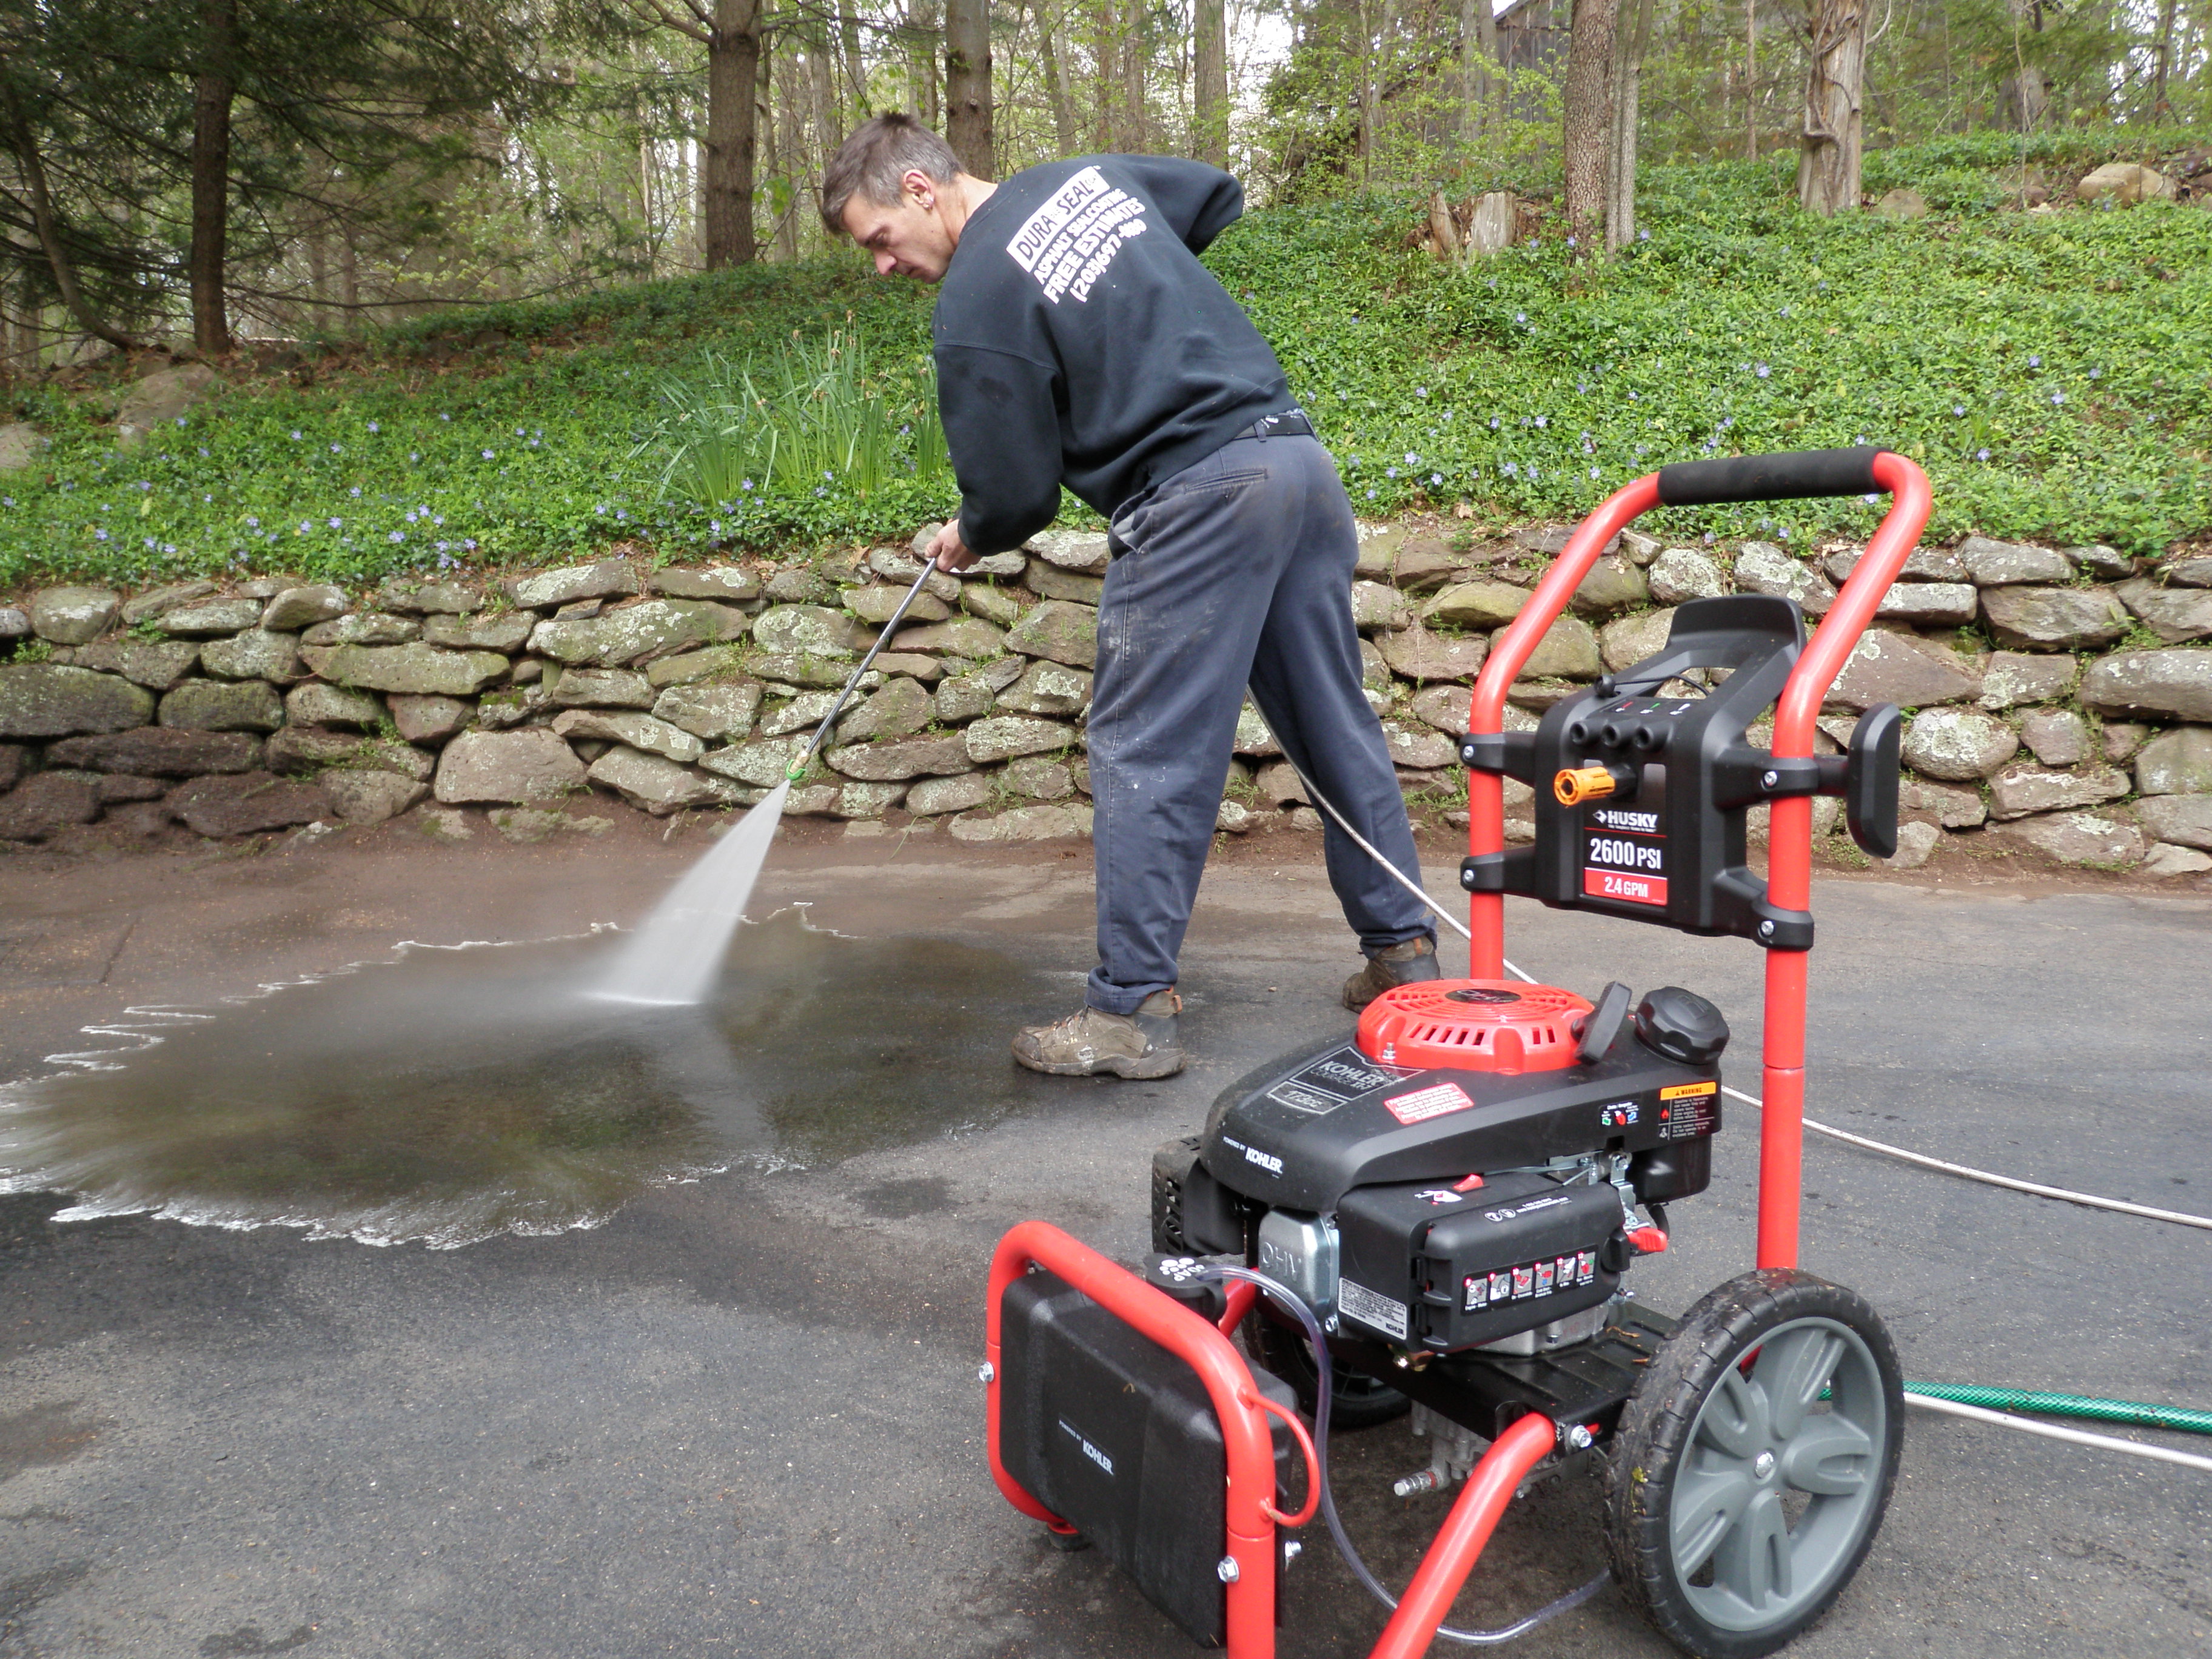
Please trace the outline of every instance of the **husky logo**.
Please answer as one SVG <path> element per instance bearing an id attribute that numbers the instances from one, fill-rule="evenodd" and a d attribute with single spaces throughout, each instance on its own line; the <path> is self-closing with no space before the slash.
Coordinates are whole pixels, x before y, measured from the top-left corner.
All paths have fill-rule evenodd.
<path id="1" fill-rule="evenodd" d="M 1267 1154 L 1249 1146 L 1243 1148 L 1244 1157 L 1248 1162 L 1264 1170 L 1272 1175 L 1279 1176 L 1283 1170 L 1282 1160 L 1278 1157 Z"/>
<path id="2" fill-rule="evenodd" d="M 1058 1425 L 1076 1442 L 1084 1455 L 1102 1469 L 1110 1478 L 1115 1472 L 1111 1457 L 1061 1419 Z"/>
<path id="3" fill-rule="evenodd" d="M 1653 835 L 1659 833 L 1659 814 L 1652 811 L 1637 811 L 1617 809 L 1600 809 L 1591 812 L 1591 821 L 1603 828 L 1624 833 Z"/>

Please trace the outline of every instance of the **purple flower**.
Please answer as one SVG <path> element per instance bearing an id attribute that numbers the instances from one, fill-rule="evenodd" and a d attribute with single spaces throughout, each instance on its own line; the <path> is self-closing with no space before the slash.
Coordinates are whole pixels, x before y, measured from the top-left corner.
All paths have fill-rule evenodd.
<path id="1" fill-rule="evenodd" d="M 1985 447 L 1977 451 L 1977 459 L 1981 461 L 1985 462 L 1990 459 L 1991 452 Z"/>
<path id="2" fill-rule="evenodd" d="M 104 528 L 96 528 L 94 533 L 96 541 L 105 542 L 109 539 L 109 532 Z"/>
<path id="3" fill-rule="evenodd" d="M 473 552 L 477 550 L 478 544 L 475 538 L 465 538 L 463 545 L 466 550 Z"/>
<path id="4" fill-rule="evenodd" d="M 2054 392 L 2051 397 L 2051 402 L 2055 406 L 2063 405 L 2065 400 L 2063 392 Z"/>
<path id="5" fill-rule="evenodd" d="M 335 454 L 341 453 L 341 446 L 334 441 L 330 446 L 330 452 Z"/>
<path id="6" fill-rule="evenodd" d="M 1762 379 L 1768 378 L 1770 374 L 1769 365 L 1765 362 L 1760 362 L 1756 365 L 1754 371 L 1756 377 Z"/>
<path id="7" fill-rule="evenodd" d="M 308 533 L 312 527 L 310 521 L 302 520 L 299 526 L 297 533 L 302 535 Z"/>
<path id="8" fill-rule="evenodd" d="M 249 516 L 244 521 L 249 528 L 258 529 L 260 526 L 258 517 Z"/>
<path id="9" fill-rule="evenodd" d="M 397 530 L 389 532 L 388 540 L 394 544 L 404 543 L 405 538 L 404 532 Z"/>
<path id="10" fill-rule="evenodd" d="M 1394 479 L 1398 477 L 1398 470 L 1396 466 L 1393 465 L 1386 468 L 1386 477 Z"/>
<path id="11" fill-rule="evenodd" d="M 1417 465 L 1419 462 L 1419 457 L 1415 453 L 1408 452 L 1405 457 L 1406 463 L 1410 465 Z"/>
<path id="12" fill-rule="evenodd" d="M 1650 232 L 1647 229 L 1639 229 L 1638 237 L 1639 241 L 1648 241 L 1650 238 Z"/>
<path id="13" fill-rule="evenodd" d="M 1537 428 L 1547 428 L 1548 424 L 1548 416 L 1539 414 L 1534 419 L 1534 423 Z"/>
<path id="14" fill-rule="evenodd" d="M 1440 472 L 1432 472 L 1430 480 L 1431 485 L 1440 486 L 1443 481 Z"/>
<path id="15" fill-rule="evenodd" d="M 487 447 L 481 452 L 483 459 L 489 460 L 495 459 L 495 451 Z"/>
<path id="16" fill-rule="evenodd" d="M 372 421 L 368 423 L 367 428 L 369 433 L 375 434 L 380 432 L 380 424 L 377 422 Z"/>
<path id="17" fill-rule="evenodd" d="M 1589 469 L 1589 476 L 1592 480 L 1597 480 L 1601 476 L 1601 470 L 1596 466 L 1593 466 Z"/>
<path id="18" fill-rule="evenodd" d="M 2031 355 L 2027 360 L 2028 366 L 2032 368 L 2039 368 L 2041 365 L 2041 360 L 2039 355 Z"/>
<path id="19" fill-rule="evenodd" d="M 1370 501 L 1376 498 L 1376 489 L 1370 488 L 1365 493 L 1366 498 Z"/>
<path id="20" fill-rule="evenodd" d="M 1519 469 L 1517 463 L 1511 461 L 1504 463 L 1502 469 L 1506 477 L 1518 477 Z"/>
<path id="21" fill-rule="evenodd" d="M 290 439 L 295 441 L 300 441 L 303 438 L 301 431 L 295 429 L 289 434 Z"/>
<path id="22" fill-rule="evenodd" d="M 329 527 L 333 530 L 342 529 L 342 519 L 334 516 L 328 519 L 327 523 Z"/>
<path id="23" fill-rule="evenodd" d="M 1493 415 L 1490 419 L 1488 423 L 1491 429 L 1497 430 L 1500 428 L 1500 418 Z"/>

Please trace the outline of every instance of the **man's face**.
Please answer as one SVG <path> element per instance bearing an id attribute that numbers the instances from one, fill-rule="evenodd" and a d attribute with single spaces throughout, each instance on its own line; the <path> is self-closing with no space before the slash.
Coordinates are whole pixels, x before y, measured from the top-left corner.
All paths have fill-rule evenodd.
<path id="1" fill-rule="evenodd" d="M 878 204 L 857 191 L 845 206 L 842 216 L 848 231 L 871 256 L 879 276 L 900 275 L 932 284 L 943 279 L 957 242 L 939 213 L 939 186 L 917 169 L 905 174 L 898 200 L 890 205 Z"/>

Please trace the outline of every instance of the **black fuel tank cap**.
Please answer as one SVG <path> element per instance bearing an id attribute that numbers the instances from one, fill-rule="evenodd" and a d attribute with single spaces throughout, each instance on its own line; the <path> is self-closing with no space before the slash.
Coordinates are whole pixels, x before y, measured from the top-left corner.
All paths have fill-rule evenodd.
<path id="1" fill-rule="evenodd" d="M 1708 1000 L 1680 988 L 1669 986 L 1656 988 L 1646 995 L 1636 1009 L 1633 1025 L 1638 1038 L 1649 1048 L 1668 1059 L 1694 1066 L 1710 1065 L 1724 1051 L 1729 1038 L 1729 1026 L 1719 1010 Z"/>

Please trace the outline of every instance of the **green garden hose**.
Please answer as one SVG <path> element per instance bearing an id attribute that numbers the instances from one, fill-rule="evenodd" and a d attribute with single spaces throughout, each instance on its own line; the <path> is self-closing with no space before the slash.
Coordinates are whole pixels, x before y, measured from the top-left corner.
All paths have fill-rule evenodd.
<path id="1" fill-rule="evenodd" d="M 2021 1412 L 2081 1419 L 2126 1424 L 2212 1436 L 2212 1411 L 2060 1394 L 1960 1384 L 1905 1381 L 1905 1392 L 1994 1410 Z"/>

